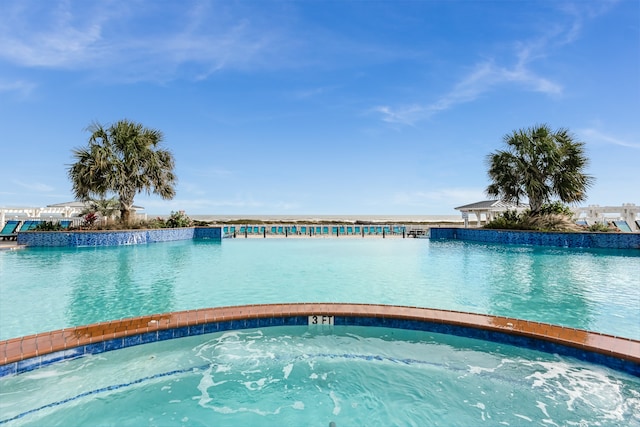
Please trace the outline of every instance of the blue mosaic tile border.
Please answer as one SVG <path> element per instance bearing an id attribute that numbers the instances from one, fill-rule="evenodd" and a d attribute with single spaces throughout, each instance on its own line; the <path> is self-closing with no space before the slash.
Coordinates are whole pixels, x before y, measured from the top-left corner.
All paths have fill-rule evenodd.
<path id="1" fill-rule="evenodd" d="M 413 330 L 458 336 L 503 344 L 571 357 L 591 363 L 601 365 L 636 376 L 640 377 L 640 364 L 619 358 L 529 337 L 463 326 L 424 321 L 374 317 L 336 316 L 333 323 L 337 326 L 366 326 Z M 244 319 L 209 323 L 198 325 L 162 330 L 110 340 L 78 347 L 0 366 L 0 377 L 24 373 L 62 361 L 139 345 L 178 338 L 234 330 L 250 329 L 279 326 L 308 326 L 308 316 L 287 316 Z"/>
<path id="2" fill-rule="evenodd" d="M 194 239 L 222 239 L 222 227 L 189 227 L 187 228 L 160 229 L 117 231 L 100 231 L 92 232 L 88 231 L 74 232 L 40 232 L 34 231 L 18 233 L 17 240 L 18 245 L 22 245 L 34 247 L 86 247 L 130 245 Z"/>
<path id="3" fill-rule="evenodd" d="M 452 228 L 430 228 L 430 239 L 443 239 L 471 241 L 488 243 L 545 246 L 575 248 L 597 248 L 620 249 L 640 249 L 640 233 L 581 233 L 542 232 L 478 229 Z"/>

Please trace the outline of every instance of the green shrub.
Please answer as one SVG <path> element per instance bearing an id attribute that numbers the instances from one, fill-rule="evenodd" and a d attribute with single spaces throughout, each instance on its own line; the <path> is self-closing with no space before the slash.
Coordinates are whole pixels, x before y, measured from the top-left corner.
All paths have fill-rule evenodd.
<path id="1" fill-rule="evenodd" d="M 591 232 L 608 232 L 617 231 L 604 223 L 594 223 L 587 228 Z"/>
<path id="2" fill-rule="evenodd" d="M 34 231 L 60 231 L 63 229 L 61 225 L 57 222 L 49 221 L 43 221 L 38 224 L 34 229 Z"/>
<path id="3" fill-rule="evenodd" d="M 539 211 L 539 215 L 543 216 L 546 215 L 561 215 L 569 217 L 571 219 L 574 214 L 572 210 L 566 205 L 558 201 L 551 203 L 543 204 Z"/>
<path id="4" fill-rule="evenodd" d="M 547 214 L 531 216 L 527 215 L 522 221 L 532 230 L 547 232 L 557 231 L 558 232 L 573 232 L 582 231 L 582 228 L 576 224 L 572 219 L 572 215 L 567 215 L 563 213 L 545 213 Z"/>
<path id="5" fill-rule="evenodd" d="M 172 210 L 170 217 L 166 221 L 166 227 L 171 228 L 190 227 L 192 224 L 192 220 L 186 215 L 184 211 L 173 212 Z"/>
<path id="6" fill-rule="evenodd" d="M 524 214 L 520 214 L 516 211 L 511 211 L 507 210 L 485 225 L 484 228 L 493 229 L 515 229 L 522 230 L 529 229 L 523 220 Z"/>
<path id="7" fill-rule="evenodd" d="M 166 228 L 166 223 L 164 219 L 160 217 L 159 217 L 152 219 L 145 222 L 143 223 L 147 226 L 146 227 L 151 229 Z"/>
<path id="8" fill-rule="evenodd" d="M 573 213 L 569 208 L 559 203 L 552 203 L 544 206 L 541 212 L 533 216 L 529 210 L 519 214 L 515 211 L 506 211 L 495 219 L 486 224 L 484 228 L 493 229 L 507 229 L 518 230 L 541 231 L 545 232 L 554 231 L 576 232 L 583 230 L 572 219 Z"/>

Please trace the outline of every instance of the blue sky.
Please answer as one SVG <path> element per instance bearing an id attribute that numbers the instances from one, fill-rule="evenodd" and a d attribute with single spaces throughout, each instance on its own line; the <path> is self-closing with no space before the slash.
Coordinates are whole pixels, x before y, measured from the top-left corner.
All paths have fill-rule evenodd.
<path id="1" fill-rule="evenodd" d="M 73 200 L 66 169 L 73 162 L 72 149 L 86 145 L 90 122 L 110 123 L 126 118 L 165 132 L 164 146 L 176 156 L 177 195 L 171 202 L 143 194 L 135 199 L 148 213 L 163 214 L 182 209 L 189 214 L 386 214 L 437 215 L 457 214 L 453 207 L 485 199 L 487 155 L 502 147 L 503 136 L 513 130 L 547 122 L 552 128 L 567 128 L 584 143 L 591 162 L 587 172 L 597 178 L 584 205 L 640 204 L 640 3 L 636 1 L 272 1 L 76 1 L 0 0 L 0 207 L 45 205 Z"/>

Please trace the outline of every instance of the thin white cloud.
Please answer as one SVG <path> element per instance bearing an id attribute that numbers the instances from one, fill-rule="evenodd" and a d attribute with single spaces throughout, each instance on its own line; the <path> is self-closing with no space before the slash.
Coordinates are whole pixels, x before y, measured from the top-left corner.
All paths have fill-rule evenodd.
<path id="1" fill-rule="evenodd" d="M 614 145 L 636 149 L 640 149 L 640 144 L 637 140 L 633 141 L 625 140 L 618 138 L 618 137 L 603 133 L 601 131 L 594 129 L 588 128 L 577 131 L 583 141 L 587 142 L 593 142 L 603 144 Z"/>
<path id="2" fill-rule="evenodd" d="M 55 188 L 49 185 L 43 183 L 35 182 L 23 182 L 15 179 L 11 181 L 17 185 L 21 187 L 30 191 L 39 192 L 52 192 Z"/>
<path id="3" fill-rule="evenodd" d="M 194 2 L 169 5 L 163 9 L 171 9 L 173 26 L 163 26 L 157 31 L 147 25 L 142 32 L 136 20 L 150 22 L 159 18 L 162 8 L 153 3 L 138 4 L 129 2 L 60 2 L 50 8 L 51 3 L 31 2 L 26 0 L 9 5 L 0 17 L 0 58 L 19 66 L 61 69 L 88 70 L 130 80 L 160 80 L 174 77 L 179 70 L 194 79 L 201 79 L 223 68 L 246 68 L 258 64 L 267 65 L 271 63 L 266 57 L 276 52 L 280 41 L 278 31 L 244 18 L 238 18 L 222 9 L 225 3 Z"/>
<path id="4" fill-rule="evenodd" d="M 266 7 L 263 3 L 185 0 L 177 2 L 133 1 L 108 1 L 94 2 L 22 0 L 18 2 L 9 2 L 0 15 L 0 59 L 20 67 L 48 68 L 88 72 L 90 77 L 108 81 L 127 82 L 147 81 L 164 82 L 176 79 L 202 80 L 224 69 L 248 71 L 309 67 L 313 68 L 342 66 L 347 62 L 385 63 L 392 59 L 416 54 L 395 46 L 389 47 L 358 41 L 335 30 L 316 26 L 299 13 L 295 4 L 275 2 Z"/>
<path id="5" fill-rule="evenodd" d="M 491 62 L 478 63 L 471 72 L 453 87 L 454 88 L 431 104 L 403 106 L 396 108 L 385 106 L 376 107 L 374 110 L 382 114 L 382 119 L 387 122 L 394 123 L 413 124 L 418 121 L 426 119 L 437 113 L 450 109 L 458 105 L 474 101 L 483 94 L 492 90 L 499 86 L 514 84 L 527 90 L 543 93 L 549 95 L 560 95 L 563 89 L 561 85 L 539 75 L 527 67 L 527 63 L 519 63 L 511 68 L 500 67 Z"/>
<path id="6" fill-rule="evenodd" d="M 34 83 L 22 80 L 6 81 L 0 80 L 0 93 L 14 93 L 18 94 L 18 96 L 26 98 L 31 94 L 36 87 L 36 84 Z"/>
<path id="7" fill-rule="evenodd" d="M 32 67 L 68 68 L 82 64 L 87 64 L 99 58 L 100 51 L 98 47 L 101 39 L 102 22 L 110 16 L 107 10 L 102 10 L 92 13 L 75 20 L 68 2 L 61 2 L 41 15 L 41 5 L 37 5 L 30 2 L 16 2 L 4 10 L 3 18 L 0 18 L 0 57 L 17 64 Z M 35 25 L 24 25 L 32 21 Z"/>
<path id="8" fill-rule="evenodd" d="M 391 106 L 387 105 L 375 107 L 373 110 L 380 113 L 382 120 L 389 123 L 396 123 L 410 125 L 461 104 L 472 102 L 484 94 L 503 86 L 514 85 L 528 91 L 536 92 L 552 96 L 562 95 L 563 89 L 561 84 L 539 74 L 535 69 L 533 65 L 547 56 L 549 51 L 553 49 L 575 41 L 578 37 L 585 18 L 593 18 L 604 12 L 609 8 L 595 9 L 588 7 L 583 11 L 575 7 L 570 9 L 565 9 L 565 13 L 570 16 L 570 21 L 559 25 L 547 25 L 547 32 L 530 41 L 514 43 L 512 65 L 500 65 L 496 59 L 475 64 L 472 68 L 451 90 L 430 103 L 413 103 L 407 106 Z"/>

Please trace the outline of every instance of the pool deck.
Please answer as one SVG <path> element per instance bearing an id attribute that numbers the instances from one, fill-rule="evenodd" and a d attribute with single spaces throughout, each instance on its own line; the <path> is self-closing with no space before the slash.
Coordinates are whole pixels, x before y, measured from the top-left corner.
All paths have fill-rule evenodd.
<path id="1" fill-rule="evenodd" d="M 348 318 L 373 318 L 406 321 L 429 322 L 435 324 L 457 326 L 533 339 L 611 357 L 640 365 L 640 341 L 626 338 L 571 328 L 511 318 L 462 312 L 414 307 L 367 304 L 317 303 L 291 303 L 287 304 L 269 304 L 208 308 L 136 317 L 81 326 L 0 341 L 0 366 L 18 362 L 118 339 L 125 339 L 146 334 L 160 335 L 160 331 L 175 330 L 223 322 L 310 316 L 330 316 Z"/>
<path id="2" fill-rule="evenodd" d="M 21 246 L 18 246 L 17 241 L 13 240 L 0 240 L 0 250 L 13 250 L 21 248 Z"/>

